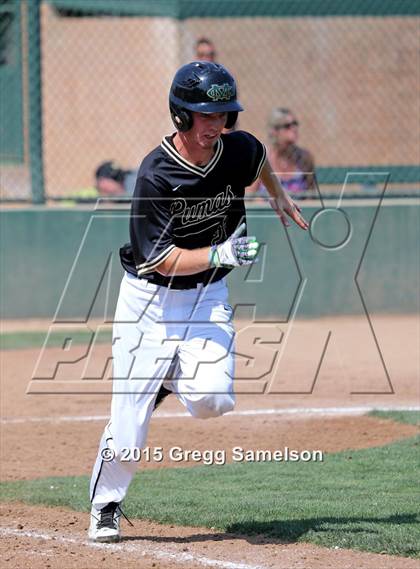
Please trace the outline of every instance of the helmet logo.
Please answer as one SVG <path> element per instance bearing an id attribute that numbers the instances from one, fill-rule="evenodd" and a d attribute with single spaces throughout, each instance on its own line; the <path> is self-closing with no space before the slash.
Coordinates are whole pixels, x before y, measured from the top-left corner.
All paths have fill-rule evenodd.
<path id="1" fill-rule="evenodd" d="M 235 92 L 233 87 L 227 83 L 221 85 L 217 84 L 212 84 L 210 88 L 209 88 L 206 93 L 210 99 L 211 98 L 213 102 L 221 100 L 230 100 L 234 96 Z"/>

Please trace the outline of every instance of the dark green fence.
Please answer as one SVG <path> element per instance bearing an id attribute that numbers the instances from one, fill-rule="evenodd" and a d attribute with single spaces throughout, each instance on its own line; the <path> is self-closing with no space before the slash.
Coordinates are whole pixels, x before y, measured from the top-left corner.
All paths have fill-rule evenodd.
<path id="1" fill-rule="evenodd" d="M 352 201 L 343 203 L 340 210 L 324 202 L 324 210 L 318 204 L 304 205 L 304 215 L 312 221 L 310 234 L 293 227 L 285 232 L 269 207 L 248 207 L 249 231 L 257 236 L 265 245 L 260 255 L 261 261 L 249 270 L 245 268 L 234 270 L 229 278 L 232 304 L 238 305 L 238 316 L 267 320 L 286 320 L 294 315 L 300 317 L 347 314 L 380 313 L 415 313 L 418 309 L 419 267 L 419 204 L 409 200 L 389 201 L 379 206 L 378 200 L 358 202 Z M 94 212 L 89 209 L 60 210 L 33 208 L 22 210 L 9 210 L 0 213 L 2 251 L 1 264 L 2 283 L 1 294 L 1 314 L 3 318 L 56 317 L 61 321 L 84 321 L 92 316 L 112 318 L 122 272 L 118 258 L 118 247 L 128 240 L 128 210 L 107 210 Z"/>
<path id="2" fill-rule="evenodd" d="M 22 49 L 21 42 L 22 32 L 21 11 L 18 3 L 10 0 L 0 3 L 0 126 L 0 163 L 22 163 L 24 158 L 23 106 L 23 86 Z"/>

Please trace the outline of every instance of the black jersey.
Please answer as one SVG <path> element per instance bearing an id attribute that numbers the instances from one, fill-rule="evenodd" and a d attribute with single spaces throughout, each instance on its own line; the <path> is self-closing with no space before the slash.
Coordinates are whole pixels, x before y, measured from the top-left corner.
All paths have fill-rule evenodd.
<path id="1" fill-rule="evenodd" d="M 222 134 L 216 145 L 214 156 L 203 168 L 189 162 L 178 153 L 172 141 L 174 135 L 165 137 L 160 146 L 154 149 L 143 161 L 139 170 L 131 208 L 130 229 L 131 244 L 121 248 L 121 260 L 124 268 L 132 274 L 166 286 L 170 283 L 175 288 L 193 288 L 199 283 L 214 282 L 225 276 L 230 270 L 222 268 L 208 270 L 188 276 L 164 277 L 154 270 L 175 248 L 192 249 L 214 245 L 224 242 L 245 218 L 244 191 L 259 175 L 265 160 L 266 152 L 264 145 L 252 135 L 243 131 Z"/>

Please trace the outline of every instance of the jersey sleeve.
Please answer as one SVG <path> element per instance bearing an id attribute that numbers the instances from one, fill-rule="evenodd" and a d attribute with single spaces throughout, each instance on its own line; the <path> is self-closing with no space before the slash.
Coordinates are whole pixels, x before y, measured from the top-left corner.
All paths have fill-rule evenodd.
<path id="1" fill-rule="evenodd" d="M 244 153 L 248 167 L 248 173 L 246 182 L 246 186 L 251 185 L 259 176 L 266 159 L 266 149 L 264 144 L 260 142 L 257 138 L 248 132 L 242 131 L 243 141 L 245 144 L 246 152 Z"/>
<path id="2" fill-rule="evenodd" d="M 158 189 L 151 181 L 146 178 L 140 176 L 137 180 L 132 203 L 130 225 L 130 237 L 136 269 L 138 276 L 154 271 L 159 264 L 167 258 L 175 247 L 172 238 L 172 217 L 169 206 L 171 201 L 164 196 L 164 192 Z"/>

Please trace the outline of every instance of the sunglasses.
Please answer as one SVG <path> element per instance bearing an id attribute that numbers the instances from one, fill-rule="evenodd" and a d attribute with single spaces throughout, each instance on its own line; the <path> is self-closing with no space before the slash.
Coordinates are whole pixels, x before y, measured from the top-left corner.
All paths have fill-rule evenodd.
<path id="1" fill-rule="evenodd" d="M 198 52 L 197 55 L 199 58 L 206 57 L 215 57 L 216 54 L 215 51 L 212 51 L 208 52 Z"/>
<path id="2" fill-rule="evenodd" d="M 297 127 L 299 126 L 299 122 L 296 120 L 293 121 L 288 123 L 285 123 L 280 125 L 276 125 L 274 128 L 276 131 L 284 129 L 289 129 L 293 127 Z"/>

